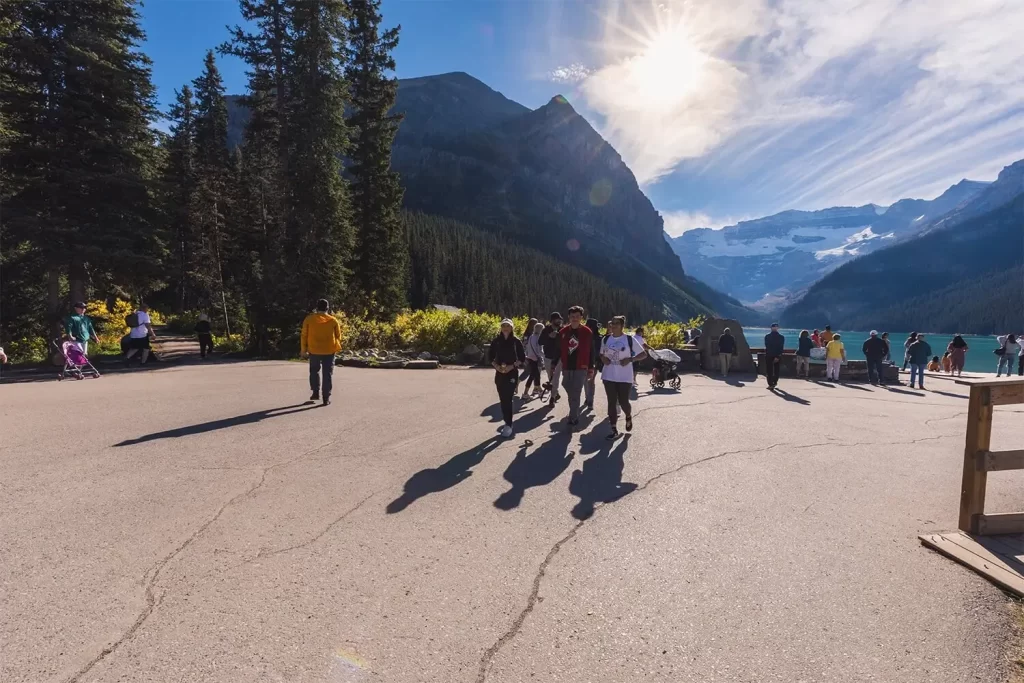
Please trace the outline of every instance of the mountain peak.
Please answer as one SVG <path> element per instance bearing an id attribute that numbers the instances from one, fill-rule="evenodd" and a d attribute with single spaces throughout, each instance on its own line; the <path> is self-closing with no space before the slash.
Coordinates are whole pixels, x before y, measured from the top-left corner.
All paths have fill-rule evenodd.
<path id="1" fill-rule="evenodd" d="M 539 108 L 538 111 L 550 111 L 559 112 L 565 114 L 577 114 L 567 98 L 560 94 L 558 94 L 551 98 L 548 103 Z"/>

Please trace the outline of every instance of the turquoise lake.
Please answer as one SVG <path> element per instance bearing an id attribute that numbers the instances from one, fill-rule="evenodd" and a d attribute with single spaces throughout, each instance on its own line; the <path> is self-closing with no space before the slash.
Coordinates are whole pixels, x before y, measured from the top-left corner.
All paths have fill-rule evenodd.
<path id="1" fill-rule="evenodd" d="M 996 373 L 998 358 L 992 351 L 998 346 L 995 336 L 982 336 L 962 335 L 969 347 L 966 357 L 965 371 Z M 852 360 L 863 360 L 862 345 L 869 336 L 869 331 L 856 331 L 834 330 L 840 333 L 846 349 L 848 358 Z M 934 355 L 942 356 L 954 335 L 949 334 L 925 333 L 925 340 L 931 347 Z M 903 345 L 910 332 L 890 332 L 892 360 L 901 366 L 903 359 Z M 764 337 L 770 330 L 766 328 L 745 328 L 744 335 L 749 345 L 753 347 L 764 347 Z M 780 329 L 780 333 L 786 337 L 786 348 L 796 348 L 800 330 L 788 329 Z M 885 330 L 879 330 L 880 334 Z"/>

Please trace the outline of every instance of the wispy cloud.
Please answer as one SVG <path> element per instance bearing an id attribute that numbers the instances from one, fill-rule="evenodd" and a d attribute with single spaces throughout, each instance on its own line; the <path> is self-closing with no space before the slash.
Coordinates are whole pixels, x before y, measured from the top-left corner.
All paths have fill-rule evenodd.
<path id="1" fill-rule="evenodd" d="M 579 63 L 575 63 L 565 66 L 560 66 L 550 71 L 548 74 L 549 79 L 556 83 L 571 84 L 575 84 L 587 78 L 591 72 L 587 67 Z"/>
<path id="2" fill-rule="evenodd" d="M 749 220 L 750 216 L 736 217 L 713 217 L 706 213 L 698 211 L 694 212 L 684 211 L 662 211 L 665 232 L 671 236 L 676 237 L 688 231 L 701 228 L 706 228 L 717 230 L 733 225 L 745 220 Z"/>
<path id="3" fill-rule="evenodd" d="M 990 171 L 1024 156 L 1024 2 L 1017 0 L 975 0 L 969 3 L 925 0 L 735 0 L 726 4 L 715 0 L 606 0 L 601 10 L 605 32 L 596 42 L 592 71 L 571 71 L 588 110 L 643 184 L 650 185 L 675 172 L 737 178 L 780 208 L 892 201 L 906 195 L 934 195 L 969 172 Z"/>

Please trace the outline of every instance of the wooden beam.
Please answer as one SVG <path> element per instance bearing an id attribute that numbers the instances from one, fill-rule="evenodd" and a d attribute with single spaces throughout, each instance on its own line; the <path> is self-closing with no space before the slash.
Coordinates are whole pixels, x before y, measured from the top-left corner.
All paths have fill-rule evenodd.
<path id="1" fill-rule="evenodd" d="M 1013 534 L 1024 533 L 1024 513 L 1002 513 L 998 514 L 979 515 L 979 533 L 983 535 Z"/>
<path id="2" fill-rule="evenodd" d="M 979 468 L 986 472 L 1019 470 L 1024 469 L 1024 450 L 1016 450 L 1012 451 L 1005 451 L 995 452 L 987 451 L 979 453 Z"/>
<path id="3" fill-rule="evenodd" d="M 978 468 L 978 452 L 989 451 L 992 421 L 991 389 L 987 386 L 972 385 L 970 392 L 963 469 L 958 528 L 969 533 L 979 533 L 979 519 L 984 513 L 987 472 Z"/>
<path id="4" fill-rule="evenodd" d="M 956 380 L 956 384 L 974 387 L 989 387 L 1010 385 L 1019 384 L 1024 384 L 1024 379 L 1016 377 L 991 378 L 987 379 L 960 379 Z"/>
<path id="5" fill-rule="evenodd" d="M 1024 577 L 1018 569 L 1019 565 L 1015 563 L 1013 557 L 1000 553 L 996 553 L 983 545 L 986 539 L 974 539 L 963 534 L 951 533 L 947 534 L 933 534 L 918 536 L 923 544 L 977 572 L 1002 588 L 1024 598 Z"/>
<path id="6" fill-rule="evenodd" d="M 996 406 L 1001 405 L 1011 405 L 1024 403 L 1024 383 L 1011 383 L 991 387 L 991 395 L 992 405 Z"/>

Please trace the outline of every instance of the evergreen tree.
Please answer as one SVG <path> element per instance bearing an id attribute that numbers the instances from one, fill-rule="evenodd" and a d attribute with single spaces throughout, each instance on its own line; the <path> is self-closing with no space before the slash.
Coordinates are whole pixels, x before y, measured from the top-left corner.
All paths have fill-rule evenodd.
<path id="1" fill-rule="evenodd" d="M 190 207 L 195 189 L 196 163 L 195 155 L 196 135 L 196 116 L 191 88 L 186 84 L 180 91 L 176 91 L 176 103 L 171 106 L 168 116 L 171 122 L 169 138 L 167 144 L 167 163 L 164 168 L 163 180 L 165 216 L 168 222 L 169 234 L 173 236 L 172 252 L 175 258 L 175 268 L 169 279 L 173 286 L 177 311 L 189 310 L 193 305 L 193 293 L 189 285 L 192 252 Z"/>
<path id="2" fill-rule="evenodd" d="M 130 0 L 99 0 L 87 3 L 57 0 L 49 2 L 10 2 L 4 6 L 4 18 L 13 23 L 0 68 L 10 85 L 0 90 L 0 109 L 6 113 L 13 136 L 6 158 L 7 170 L 17 178 L 17 186 L 5 203 L 5 235 L 27 252 L 35 252 L 46 273 L 48 310 L 51 323 L 64 311 L 62 282 L 67 281 L 70 298 L 84 298 L 88 282 L 117 282 L 136 292 L 152 285 L 158 276 L 162 246 L 156 230 L 153 209 L 154 135 L 149 126 L 155 115 L 148 59 L 136 48 L 143 38 L 134 3 Z"/>
<path id="3" fill-rule="evenodd" d="M 355 230 L 354 275 L 360 289 L 362 306 L 372 315 L 390 317 L 405 305 L 408 274 L 408 246 L 400 213 L 403 193 L 398 176 L 390 167 L 391 150 L 402 116 L 389 114 L 397 94 L 397 79 L 389 76 L 396 69 L 392 53 L 398 45 L 400 26 L 380 33 L 380 0 L 350 0 L 348 64 L 346 71 L 351 97 L 351 114 L 349 121 L 353 136 L 348 169 L 352 177 L 352 213 Z"/>

